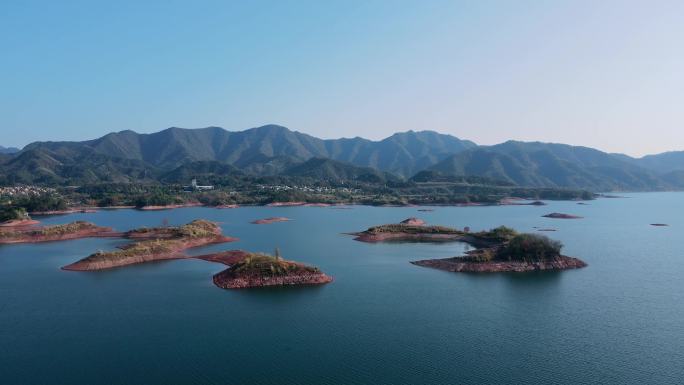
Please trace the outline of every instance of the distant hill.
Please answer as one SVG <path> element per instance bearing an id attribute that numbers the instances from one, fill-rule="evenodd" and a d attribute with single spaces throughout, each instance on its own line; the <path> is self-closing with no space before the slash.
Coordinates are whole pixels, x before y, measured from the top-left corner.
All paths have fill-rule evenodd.
<path id="1" fill-rule="evenodd" d="M 59 152 L 36 148 L 20 152 L 10 159 L 5 159 L 0 168 L 0 184 L 7 185 L 21 183 L 21 184 L 72 185 L 91 183 L 110 182 L 123 183 L 139 181 L 154 181 L 158 171 L 138 160 L 116 158 L 101 154 L 87 148 L 72 148 Z"/>
<path id="2" fill-rule="evenodd" d="M 615 156 L 591 148 L 535 142 L 520 142 L 510 141 L 497 145 L 473 149 L 453 155 L 428 169 L 448 175 L 459 175 L 478 176 L 510 182 L 520 186 L 545 187 L 582 188 L 598 191 L 627 190 L 638 190 L 642 191 L 680 188 L 684 185 L 678 185 L 674 179 L 667 180 L 658 174 Z"/>
<path id="3" fill-rule="evenodd" d="M 197 161 L 218 161 L 234 165 L 242 169 L 251 167 L 254 163 L 263 164 L 264 159 L 285 157 L 302 162 L 313 157 L 328 158 L 408 176 L 433 164 L 451 154 L 477 146 L 473 143 L 451 136 L 428 131 L 399 133 L 380 141 L 372 141 L 360 138 L 323 140 L 276 125 L 268 125 L 237 132 L 230 132 L 218 127 L 194 129 L 171 128 L 152 134 L 139 134 L 132 131 L 124 131 L 109 134 L 97 139 L 83 142 L 34 142 L 23 150 L 44 149 L 59 153 L 79 147 L 91 149 L 95 152 L 118 158 L 139 160 L 158 168 L 170 170 L 188 162 Z"/>
<path id="4" fill-rule="evenodd" d="M 380 171 L 376 169 L 368 167 L 361 167 L 346 163 L 324 158 L 313 158 L 301 164 L 293 166 L 284 171 L 283 175 L 292 176 L 306 177 L 319 180 L 323 180 L 339 182 L 344 181 L 355 181 L 373 183 L 384 183 L 388 181 L 397 181 L 401 179 L 390 173 Z"/>
<path id="5" fill-rule="evenodd" d="M 12 154 L 20 151 L 20 149 L 13 147 L 6 147 L 0 146 L 0 154 Z"/>
<path id="6" fill-rule="evenodd" d="M 671 152 L 667 152 L 660 154 L 645 156 L 641 158 L 632 158 L 630 159 L 632 163 L 655 172 L 662 174 L 667 174 L 676 171 L 684 171 L 684 151 L 675 151 Z"/>
<path id="7" fill-rule="evenodd" d="M 80 142 L 34 142 L 15 154 L 0 154 L 0 183 L 78 184 L 104 182 L 145 182 L 188 183 L 191 178 L 206 179 L 206 183 L 229 182 L 243 174 L 257 176 L 295 176 L 329 180 L 392 181 L 402 177 L 423 183 L 432 181 L 461 184 L 486 184 L 583 189 L 598 191 L 627 190 L 664 190 L 684 188 L 684 152 L 673 152 L 637 158 L 619 154 L 610 154 L 591 148 L 550 143 L 510 141 L 492 146 L 478 146 L 473 142 L 430 131 L 398 133 L 377 142 L 361 138 L 321 139 L 276 125 L 269 125 L 231 133 L 219 127 L 195 129 L 170 128 L 153 134 L 140 134 L 130 131 L 112 133 L 97 139 Z"/>
<path id="8" fill-rule="evenodd" d="M 166 183 L 189 184 L 192 179 L 197 179 L 200 184 L 226 184 L 229 180 L 245 175 L 242 171 L 231 165 L 215 161 L 195 161 L 184 164 L 169 172 L 164 173 L 159 177 L 160 181 Z"/>

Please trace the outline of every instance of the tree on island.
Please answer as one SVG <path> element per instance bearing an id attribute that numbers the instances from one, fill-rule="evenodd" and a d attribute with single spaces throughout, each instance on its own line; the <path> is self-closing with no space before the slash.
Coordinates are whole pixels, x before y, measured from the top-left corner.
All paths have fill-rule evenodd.
<path id="1" fill-rule="evenodd" d="M 281 255 L 280 251 L 278 247 L 276 247 L 274 252 L 274 256 L 277 262 L 278 261 L 282 261 L 283 259 Z"/>
<path id="2" fill-rule="evenodd" d="M 555 258 L 561 255 L 562 243 L 542 235 L 532 234 L 520 234 L 513 237 L 499 252 L 499 258 L 527 262 L 534 262 L 550 260 Z"/>

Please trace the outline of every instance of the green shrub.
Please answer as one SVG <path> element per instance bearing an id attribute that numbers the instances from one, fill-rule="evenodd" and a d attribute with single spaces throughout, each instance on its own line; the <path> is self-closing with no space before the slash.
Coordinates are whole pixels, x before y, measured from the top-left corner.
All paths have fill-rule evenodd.
<path id="1" fill-rule="evenodd" d="M 561 242 L 552 240 L 545 236 L 534 234 L 520 234 L 515 236 L 505 245 L 499 250 L 499 258 L 517 261 L 534 262 L 549 260 L 559 256 L 563 246 Z"/>

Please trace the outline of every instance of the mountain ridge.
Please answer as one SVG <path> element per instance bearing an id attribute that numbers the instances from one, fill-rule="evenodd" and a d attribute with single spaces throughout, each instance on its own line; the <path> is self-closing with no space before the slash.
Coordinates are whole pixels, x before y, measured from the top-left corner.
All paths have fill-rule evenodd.
<path id="1" fill-rule="evenodd" d="M 321 178 L 338 179 L 343 176 L 375 175 L 374 181 L 392 180 L 395 175 L 408 179 L 424 170 L 436 172 L 422 174 L 421 180 L 431 175 L 446 177 L 479 177 L 527 187 L 586 188 L 596 191 L 627 190 L 663 190 L 684 188 L 684 150 L 633 158 L 623 154 L 611 154 L 588 147 L 557 143 L 510 141 L 490 146 L 479 146 L 471 141 L 429 130 L 399 132 L 377 141 L 361 138 L 322 139 L 281 126 L 272 124 L 239 131 L 229 131 L 216 126 L 194 129 L 171 127 L 158 132 L 141 134 L 128 130 L 110 133 L 101 137 L 84 141 L 55 141 L 31 143 L 19 152 L 0 156 L 0 183 L 63 183 L 96 182 L 101 179 L 118 181 L 157 180 L 165 176 L 168 181 L 194 173 L 205 175 L 209 172 L 233 174 L 232 168 L 253 175 L 284 175 L 300 167 L 299 172 Z M 319 161 L 303 166 L 313 158 Z"/>

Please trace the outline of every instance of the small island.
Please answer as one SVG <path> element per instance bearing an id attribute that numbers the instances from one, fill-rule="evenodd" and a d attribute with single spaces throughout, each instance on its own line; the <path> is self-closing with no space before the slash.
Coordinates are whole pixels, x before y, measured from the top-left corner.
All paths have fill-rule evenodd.
<path id="1" fill-rule="evenodd" d="M 483 237 L 477 237 L 465 230 L 460 230 L 443 226 L 426 225 L 423 220 L 416 218 L 409 218 L 397 224 L 388 224 L 371 227 L 362 232 L 350 233 L 355 236 L 355 240 L 363 242 L 375 243 L 380 242 L 446 242 L 461 241 L 469 243 L 478 244 L 489 245 L 489 242 Z"/>
<path id="2" fill-rule="evenodd" d="M 216 286 L 226 289 L 234 289 L 271 286 L 316 285 L 330 283 L 333 279 L 315 267 L 305 265 L 297 262 L 284 260 L 277 249 L 274 256 L 260 253 L 234 252 L 220 256 L 218 262 L 225 263 L 225 261 L 234 262 L 227 269 L 213 276 L 213 281 Z M 205 257 L 199 258 L 210 260 Z"/>
<path id="3" fill-rule="evenodd" d="M 185 225 L 177 227 L 144 228 L 132 230 L 123 234 L 123 237 L 137 240 L 137 242 L 121 246 L 120 250 L 105 252 L 99 251 L 81 260 L 61 268 L 65 270 L 88 271 L 105 269 L 139 263 L 161 260 L 189 258 L 183 252 L 187 249 L 211 244 L 235 241 L 235 238 L 223 236 L 220 228 L 216 223 L 204 220 L 195 220 Z"/>
<path id="4" fill-rule="evenodd" d="M 101 227 L 89 222 L 81 221 L 76 221 L 71 223 L 59 225 L 45 226 L 16 226 L 0 229 L 0 244 L 31 243 L 71 240 L 90 237 L 120 237 L 121 233 L 114 232 L 110 227 Z"/>
<path id="5" fill-rule="evenodd" d="M 268 217 L 270 218 L 266 218 L 257 220 L 250 222 L 253 224 L 269 224 L 279 222 L 283 222 L 290 221 L 291 219 L 284 217 Z"/>
<path id="6" fill-rule="evenodd" d="M 502 239 L 500 243 L 490 247 L 480 248 L 467 252 L 465 256 L 441 259 L 433 259 L 414 261 L 410 262 L 415 265 L 433 268 L 453 272 L 491 273 L 496 272 L 520 272 L 575 269 L 584 267 L 588 265 L 581 260 L 576 258 L 561 255 L 562 244 L 541 235 L 533 234 L 518 234 L 509 228 L 506 237 Z"/>
<path id="7" fill-rule="evenodd" d="M 584 217 L 569 214 L 559 213 L 555 212 L 553 213 L 548 214 L 541 216 L 543 217 L 555 219 L 580 219 Z"/>
<path id="8" fill-rule="evenodd" d="M 579 268 L 587 265 L 577 258 L 568 257 L 561 254 L 562 244 L 542 235 L 532 234 L 521 234 L 510 228 L 502 226 L 487 231 L 473 232 L 440 226 L 413 225 L 400 223 L 372 227 L 363 232 L 351 234 L 356 236 L 355 240 L 365 242 L 448 242 L 457 241 L 466 243 L 475 248 L 465 256 L 442 259 L 433 259 L 414 261 L 410 262 L 415 265 L 456 272 L 515 272 L 539 270 L 557 270 Z"/>

